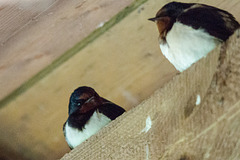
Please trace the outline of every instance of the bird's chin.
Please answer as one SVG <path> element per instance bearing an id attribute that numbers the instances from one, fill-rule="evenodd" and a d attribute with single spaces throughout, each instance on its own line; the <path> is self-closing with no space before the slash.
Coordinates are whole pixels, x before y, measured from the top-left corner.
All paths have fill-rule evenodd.
<path id="1" fill-rule="evenodd" d="M 162 35 L 159 35 L 158 40 L 159 44 L 163 44 L 167 42 L 160 36 Z"/>

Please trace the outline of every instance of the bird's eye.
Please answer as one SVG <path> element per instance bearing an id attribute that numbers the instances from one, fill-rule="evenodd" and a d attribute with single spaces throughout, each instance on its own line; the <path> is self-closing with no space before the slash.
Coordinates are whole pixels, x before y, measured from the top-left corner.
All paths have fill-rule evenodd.
<path id="1" fill-rule="evenodd" d="M 84 104 L 84 100 L 83 99 L 79 99 L 74 103 L 78 106 L 82 106 L 80 105 Z"/>

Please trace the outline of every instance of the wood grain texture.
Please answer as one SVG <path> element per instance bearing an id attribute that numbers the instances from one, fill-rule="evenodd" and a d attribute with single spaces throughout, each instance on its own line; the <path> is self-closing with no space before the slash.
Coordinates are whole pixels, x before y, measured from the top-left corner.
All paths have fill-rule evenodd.
<path id="1" fill-rule="evenodd" d="M 217 48 L 206 57 L 202 59 L 185 71 L 175 77 L 162 88 L 158 90 L 148 99 L 133 109 L 123 115 L 86 141 L 64 156 L 62 160 L 73 160 L 81 158 L 86 160 L 99 159 L 121 159 L 142 160 L 146 159 L 157 160 L 206 160 L 231 159 L 236 160 L 240 158 L 239 150 L 240 148 L 240 69 L 240 29 L 226 44 Z M 196 100 L 199 95 L 202 101 L 196 105 Z M 188 114 L 185 113 L 188 109 Z"/>
<path id="2" fill-rule="evenodd" d="M 133 2 L 133 0 L 124 0 L 120 1 L 112 0 L 95 1 L 91 0 L 71 0 L 67 1 L 61 0 L 35 0 L 31 1 L 25 0 L 19 1 L 21 0 L 5 1 L 6 0 L 0 2 L 0 36 L 0 88 L 0 100 L 2 99 L 12 92 L 37 73 L 51 63 L 69 49 L 96 29 L 101 26 L 120 11 Z"/>
<path id="3" fill-rule="evenodd" d="M 62 157 L 69 150 L 62 133 L 62 126 L 67 117 L 67 107 L 70 94 L 76 88 L 81 85 L 88 85 L 94 88 L 102 96 L 122 106 L 127 110 L 129 110 L 147 98 L 157 89 L 172 78 L 176 74 L 175 70 L 165 58 L 161 55 L 157 39 L 158 35 L 156 26 L 151 22 L 147 21 L 148 18 L 153 16 L 159 8 L 169 1 L 164 0 L 160 2 L 156 0 L 150 0 L 138 8 L 119 23 L 61 65 L 50 73 L 29 89 L 14 99 L 0 110 L 0 122 L 5 122 L 0 124 L 0 144 L 7 150 L 12 150 L 16 155 L 20 155 L 25 159 L 54 159 Z M 222 8 L 232 12 L 238 19 L 240 3 L 237 1 L 225 3 L 223 0 L 215 1 L 194 1 L 197 2 L 205 2 Z M 141 129 L 145 124 L 145 119 L 141 123 Z M 166 108 L 162 108 L 163 113 L 165 113 Z M 126 152 L 130 152 L 133 150 L 122 150 Z M 170 99 L 166 99 L 163 101 L 170 101 Z M 135 120 L 133 116 L 131 120 Z"/>
<path id="4" fill-rule="evenodd" d="M 30 1 L 24 0 L 21 1 L 17 0 L 8 1 L 6 0 L 2 0 L 0 3 L 1 8 L 0 11 L 0 21 L 1 25 L 0 30 L 1 37 L 0 38 L 0 43 L 3 45 L 12 37 L 16 34 L 33 20 L 40 16 L 41 14 L 54 5 L 57 1 L 58 0 L 41 0 L 43 1 L 37 0 Z"/>
<path id="5" fill-rule="evenodd" d="M 128 18 L 123 22 L 104 34 L 104 35 L 92 43 L 50 74 L 36 85 L 28 91 L 22 94 L 25 98 L 18 97 L 2 109 L 0 114 L 1 120 L 6 119 L 9 114 L 15 115 L 0 128 L 6 131 L 1 133 L 1 143 L 19 154 L 23 154 L 23 157 L 33 159 L 51 159 L 62 156 L 66 151 L 70 151 L 63 137 L 62 126 L 67 117 L 67 106 L 69 97 L 72 91 L 80 85 L 89 85 L 96 89 L 99 94 L 113 101 L 122 105 L 127 109 L 138 104 L 171 77 L 175 72 L 174 67 L 165 68 L 166 64 L 170 65 L 165 59 L 161 58 L 160 51 L 158 47 L 154 32 L 150 31 L 156 26 L 150 25 L 145 25 L 149 27 L 145 34 L 144 24 L 150 24 L 147 20 L 147 15 L 142 12 L 143 8 L 139 8 L 131 18 Z M 144 34 L 139 34 L 135 31 L 143 29 Z M 150 33 L 153 35 L 146 38 L 146 33 Z M 11 140 L 7 137 L 11 134 Z M 17 127 L 8 128 L 13 125 Z M 146 44 L 150 44 L 146 49 Z"/>

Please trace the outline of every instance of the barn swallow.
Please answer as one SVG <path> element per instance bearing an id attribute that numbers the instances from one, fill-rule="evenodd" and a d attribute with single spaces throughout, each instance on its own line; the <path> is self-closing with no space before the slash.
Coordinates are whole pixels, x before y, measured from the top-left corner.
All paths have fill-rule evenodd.
<path id="1" fill-rule="evenodd" d="M 203 4 L 194 3 L 190 3 L 170 2 L 161 8 L 157 13 L 155 17 L 149 19 L 157 24 L 158 29 L 159 33 L 159 42 L 160 48 L 163 54 L 175 67 L 178 71 L 182 72 L 188 68 L 194 63 L 203 57 L 204 57 L 219 44 L 227 40 L 234 32 L 234 31 L 240 27 L 239 23 L 235 19 L 232 14 L 231 14 L 226 11 L 210 6 Z"/>
<path id="2" fill-rule="evenodd" d="M 102 128 L 112 121 L 125 112 L 125 110 L 121 107 L 99 96 L 94 89 L 90 87 L 83 86 L 78 88 L 74 91 L 70 97 L 69 106 L 68 117 L 67 121 L 63 124 L 63 130 L 65 138 L 71 150 L 77 146 L 90 137 L 96 133 Z"/>

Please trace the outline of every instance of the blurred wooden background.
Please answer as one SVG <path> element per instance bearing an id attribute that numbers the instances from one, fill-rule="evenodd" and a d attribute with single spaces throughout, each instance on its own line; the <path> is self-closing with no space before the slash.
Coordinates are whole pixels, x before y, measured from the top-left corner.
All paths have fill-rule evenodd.
<path id="1" fill-rule="evenodd" d="M 106 22 L 123 9 L 132 4 L 141 4 L 138 8 L 131 12 L 121 21 L 92 42 L 65 61 L 61 61 L 60 65 L 49 73 L 38 79 L 34 85 L 19 95 L 10 99 L 9 103 L 0 106 L 0 157 L 12 159 L 54 159 L 59 158 L 69 151 L 68 147 L 63 137 L 62 126 L 67 117 L 67 108 L 69 97 L 72 91 L 79 86 L 84 85 L 92 86 L 99 94 L 129 110 L 151 95 L 156 90 L 175 75 L 176 71 L 162 55 L 158 46 L 158 33 L 155 24 L 146 20 L 151 17 L 165 4 L 170 1 L 166 0 L 160 1 L 155 0 L 141 1 L 126 0 L 122 1 L 107 0 L 101 1 L 71 0 L 67 1 L 59 0 L 41 0 L 29 1 L 22 1 L 0 2 L 0 9 L 0 77 L 0 99 L 3 99 L 27 81 L 45 67 L 51 65 L 54 61 L 96 29 L 103 26 Z M 227 1 L 221 0 L 212 1 L 202 0 L 186 1 L 182 2 L 200 2 L 216 6 L 231 12 L 240 22 L 240 2 L 236 0 Z"/>
<path id="2" fill-rule="evenodd" d="M 60 0 L 35 0 L 31 1 L 27 0 L 14 0 L 10 1 L 4 0 L 0 4 L 0 36 L 0 85 L 0 89 L 2 92 L 0 94 L 0 99 L 2 99 L 42 69 L 53 62 L 58 57 L 70 48 L 87 36 L 97 28 L 101 26 L 117 13 L 133 2 L 133 0 L 125 0 L 121 1 L 107 0 L 99 1 L 87 0 L 70 0 L 66 1 Z"/>

